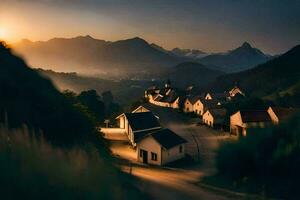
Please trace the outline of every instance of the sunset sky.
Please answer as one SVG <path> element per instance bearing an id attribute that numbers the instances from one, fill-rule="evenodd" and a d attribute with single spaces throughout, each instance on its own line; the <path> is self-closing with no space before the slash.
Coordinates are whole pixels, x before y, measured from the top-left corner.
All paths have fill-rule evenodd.
<path id="1" fill-rule="evenodd" d="M 193 48 L 211 52 L 223 51 L 237 47 L 243 42 L 247 41 L 268 53 L 274 54 L 283 52 L 300 43 L 300 0 L 294 0 L 193 0 L 112 0 L 1 0 L 0 9 L 0 38 L 12 43 L 24 38 L 32 40 L 47 40 L 54 37 L 74 37 L 80 35 L 90 35 L 96 38 L 114 41 L 138 36 L 169 49 L 174 47 Z"/>

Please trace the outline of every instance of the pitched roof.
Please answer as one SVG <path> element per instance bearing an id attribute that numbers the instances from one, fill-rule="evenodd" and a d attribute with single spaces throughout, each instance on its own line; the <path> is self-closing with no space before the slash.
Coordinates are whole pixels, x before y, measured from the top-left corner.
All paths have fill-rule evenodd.
<path id="1" fill-rule="evenodd" d="M 153 132 L 150 134 L 148 135 L 154 138 L 160 145 L 166 149 L 169 149 L 176 146 L 187 142 L 186 140 L 175 133 L 169 129 L 160 129 L 160 130 Z"/>
<path id="2" fill-rule="evenodd" d="M 190 96 L 187 98 L 191 104 L 195 105 L 194 104 L 199 100 L 201 101 L 203 98 L 199 95 L 195 95 L 197 96 Z"/>
<path id="3" fill-rule="evenodd" d="M 211 100 L 204 100 L 203 103 L 205 112 L 206 111 L 210 109 L 216 108 L 220 108 L 221 105 L 217 105 L 221 102 L 220 101 L 213 99 Z"/>
<path id="4" fill-rule="evenodd" d="M 159 100 L 162 102 L 173 103 L 178 97 L 177 93 L 173 90 L 169 93 L 169 94 L 165 96 L 161 99 Z"/>
<path id="5" fill-rule="evenodd" d="M 133 132 L 134 136 L 134 141 L 135 143 L 139 141 L 147 135 L 149 135 L 149 134 L 154 132 L 155 131 L 162 128 L 158 127 L 155 129 L 147 130 L 143 131 Z"/>
<path id="6" fill-rule="evenodd" d="M 222 118 L 226 116 L 226 114 L 227 110 L 224 108 L 212 108 L 214 109 L 210 109 L 209 111 L 211 114 L 212 115 L 216 118 Z"/>
<path id="7" fill-rule="evenodd" d="M 153 128 L 160 127 L 160 125 L 157 119 L 152 112 L 140 112 L 136 113 L 125 113 L 125 115 L 131 128 L 133 132 L 136 131 L 151 129 Z"/>
<path id="8" fill-rule="evenodd" d="M 276 107 L 271 107 L 274 113 L 275 113 L 279 120 L 283 120 L 286 119 L 298 111 L 300 111 L 294 108 L 290 108 Z"/>
<path id="9" fill-rule="evenodd" d="M 224 108 L 215 108 L 207 110 L 210 112 L 210 113 L 214 118 L 215 123 L 223 123 L 226 116 L 227 110 Z"/>
<path id="10" fill-rule="evenodd" d="M 271 119 L 267 111 L 265 110 L 241 110 L 240 112 L 242 119 L 243 122 L 267 122 L 271 121 Z"/>

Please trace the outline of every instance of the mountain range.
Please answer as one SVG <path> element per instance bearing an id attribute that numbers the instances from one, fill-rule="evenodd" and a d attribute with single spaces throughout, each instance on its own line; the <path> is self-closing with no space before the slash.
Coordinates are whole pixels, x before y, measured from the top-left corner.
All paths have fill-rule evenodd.
<path id="1" fill-rule="evenodd" d="M 269 55 L 265 54 L 260 50 L 256 48 L 253 48 L 248 42 L 244 42 L 241 46 L 233 50 L 229 51 L 225 53 L 214 54 L 206 56 L 198 60 L 200 62 L 205 65 L 213 66 L 217 69 L 227 72 L 236 72 L 241 71 L 252 68 L 253 67 L 257 65 L 265 62 L 273 58 Z"/>
<path id="2" fill-rule="evenodd" d="M 150 44 L 143 39 L 137 37 L 129 39 L 112 42 L 93 38 L 87 35 L 68 39 L 64 38 L 55 38 L 45 41 L 32 42 L 28 40 L 22 40 L 22 41 L 11 45 L 16 52 L 25 58 L 30 65 L 36 68 L 52 69 L 56 71 L 74 71 L 87 74 L 103 74 L 115 76 L 128 77 L 139 74 L 140 76 L 152 74 L 159 74 L 162 70 L 163 72 L 181 63 L 188 62 L 193 62 L 200 63 L 211 69 L 215 69 L 226 72 L 234 72 L 244 70 L 265 62 L 271 58 L 258 49 L 254 48 L 246 42 L 241 46 L 225 53 L 211 54 L 198 50 L 185 49 L 175 48 L 171 50 L 167 50 L 160 46 L 154 43 Z"/>
<path id="3" fill-rule="evenodd" d="M 73 71 L 90 74 L 100 73 L 105 74 L 109 73 L 118 76 L 139 72 L 141 74 L 147 73 L 164 68 L 175 65 L 185 60 L 161 51 L 154 48 L 144 40 L 138 37 L 130 39 L 113 42 L 95 39 L 90 36 L 79 36 L 79 37 L 67 39 L 63 38 L 56 38 L 43 42 L 33 42 L 26 40 L 20 42 L 12 45 L 13 49 L 19 54 L 23 56 L 31 66 L 52 69 L 58 71 Z"/>
<path id="4" fill-rule="evenodd" d="M 245 70 L 246 71 L 226 75 L 218 77 L 217 79 L 210 87 L 211 90 L 218 89 L 219 91 L 223 91 L 231 87 L 235 84 L 237 84 L 245 91 L 251 96 L 264 97 L 276 96 L 278 97 L 287 95 L 292 96 L 297 95 L 299 96 L 299 100 L 297 105 L 300 106 L 300 50 L 300 45 L 298 45 L 293 48 L 285 53 L 263 64 L 261 64 L 251 69 Z"/>

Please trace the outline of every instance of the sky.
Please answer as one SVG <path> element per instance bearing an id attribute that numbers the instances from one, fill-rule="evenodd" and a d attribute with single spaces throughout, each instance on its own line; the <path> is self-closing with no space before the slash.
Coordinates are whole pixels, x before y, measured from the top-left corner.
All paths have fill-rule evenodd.
<path id="1" fill-rule="evenodd" d="M 0 38 L 10 43 L 16 42 L 21 39 L 26 38 L 34 41 L 50 39 L 54 37 L 75 37 L 79 35 L 90 35 L 95 38 L 113 41 L 135 37 L 141 37 L 151 43 L 155 43 L 169 49 L 177 47 L 184 48 L 198 49 L 209 52 L 223 52 L 238 47 L 245 41 L 266 52 L 272 54 L 282 53 L 300 43 L 300 0 L 1 0 L 0 9 Z"/>

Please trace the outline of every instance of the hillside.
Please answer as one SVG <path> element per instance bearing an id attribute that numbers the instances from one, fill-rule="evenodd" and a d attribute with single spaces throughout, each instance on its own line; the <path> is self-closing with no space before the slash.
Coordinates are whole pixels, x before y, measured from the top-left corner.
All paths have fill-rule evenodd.
<path id="1" fill-rule="evenodd" d="M 265 62 L 269 60 L 270 58 L 271 57 L 265 54 L 257 48 L 253 48 L 249 43 L 245 42 L 239 47 L 226 53 L 215 54 L 209 55 L 197 60 L 201 63 L 210 66 L 214 66 L 218 69 L 227 72 L 236 72 L 246 70 L 251 68 L 257 65 Z"/>
<path id="2" fill-rule="evenodd" d="M 135 38 L 113 42 L 95 39 L 90 36 L 81 36 L 69 39 L 61 38 L 56 38 L 43 42 L 33 42 L 26 40 L 20 42 L 12 45 L 15 51 L 23 56 L 31 66 L 52 69 L 56 71 L 74 71 L 89 74 L 107 74 L 117 76 L 123 76 L 134 73 L 145 74 L 151 73 L 154 70 L 158 70 L 169 67 L 181 62 L 182 59 L 159 50 L 155 48 L 142 39 L 137 37 Z"/>
<path id="3" fill-rule="evenodd" d="M 217 81 L 213 83 L 210 87 L 211 89 L 226 90 L 226 88 L 230 88 L 233 84 L 237 83 L 244 91 L 250 95 L 262 97 L 276 93 L 279 93 L 288 89 L 292 88 L 294 93 L 299 93 L 300 91 L 299 87 L 300 77 L 300 44 L 282 55 L 256 67 L 252 69 L 237 73 L 227 75 L 219 77 Z"/>
<path id="4" fill-rule="evenodd" d="M 185 88 L 188 86 L 192 85 L 201 87 L 206 85 L 214 81 L 219 76 L 224 74 L 223 72 L 207 68 L 207 67 L 201 64 L 192 62 L 186 62 L 178 65 L 168 71 L 165 75 L 165 77 L 168 77 L 176 86 L 181 88 Z"/>
<path id="5" fill-rule="evenodd" d="M 10 50 L 6 48 L 3 44 L 0 44 L 0 123 L 5 121 L 5 116 L 7 116 L 8 124 L 12 127 L 19 127 L 24 124 L 36 130 L 42 130 L 45 137 L 53 142 L 68 145 L 76 142 L 84 142 L 84 140 L 93 130 L 92 124 L 80 113 L 73 108 L 60 92 L 59 93 L 49 80 L 42 77 L 35 71 L 27 67 L 27 66 L 23 60 L 13 55 Z"/>
<path id="6" fill-rule="evenodd" d="M 55 86 L 61 90 L 71 90 L 77 93 L 79 93 L 84 90 L 94 89 L 100 94 L 106 91 L 111 91 L 113 95 L 116 102 L 123 105 L 127 105 L 135 101 L 140 98 L 146 88 L 148 88 L 155 83 L 151 81 L 135 80 L 111 80 L 92 77 L 82 76 L 76 73 L 61 73 L 49 70 L 38 69 L 37 71 L 42 75 L 52 80 Z"/>

